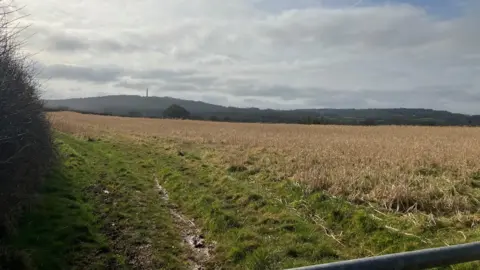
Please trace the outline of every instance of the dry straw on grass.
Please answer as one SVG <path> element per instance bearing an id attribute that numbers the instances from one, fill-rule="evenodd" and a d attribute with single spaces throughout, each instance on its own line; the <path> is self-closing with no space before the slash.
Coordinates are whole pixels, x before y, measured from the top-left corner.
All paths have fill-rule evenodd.
<path id="1" fill-rule="evenodd" d="M 480 172 L 480 129 L 463 127 L 407 127 L 393 126 L 371 127 L 291 125 L 281 124 L 249 124 L 129 118 L 86 115 L 67 112 L 51 113 L 53 124 L 59 129 L 67 132 L 87 135 L 98 132 L 139 136 L 146 138 L 154 136 L 199 144 L 214 148 L 226 163 L 268 169 L 280 177 L 290 177 L 308 184 L 311 188 L 324 190 L 335 196 L 343 196 L 354 202 L 375 202 L 388 209 L 406 212 L 414 209 L 432 213 L 442 213 L 475 212 L 479 204 L 476 198 L 480 198 L 475 181 L 476 174 Z"/>

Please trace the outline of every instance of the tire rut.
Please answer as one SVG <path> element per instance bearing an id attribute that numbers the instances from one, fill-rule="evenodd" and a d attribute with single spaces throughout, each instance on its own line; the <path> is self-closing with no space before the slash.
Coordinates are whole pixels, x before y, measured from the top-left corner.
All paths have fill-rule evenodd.
<path id="1" fill-rule="evenodd" d="M 170 213 L 177 228 L 182 238 L 183 245 L 187 247 L 192 252 L 188 254 L 187 258 L 191 270 L 202 270 L 206 269 L 205 266 L 211 257 L 214 246 L 213 244 L 207 244 L 201 231 L 196 225 L 193 220 L 189 219 L 180 212 L 177 206 L 170 202 L 167 190 L 160 185 L 157 177 L 154 176 L 156 188 L 160 195 L 161 199 L 167 203 Z"/>

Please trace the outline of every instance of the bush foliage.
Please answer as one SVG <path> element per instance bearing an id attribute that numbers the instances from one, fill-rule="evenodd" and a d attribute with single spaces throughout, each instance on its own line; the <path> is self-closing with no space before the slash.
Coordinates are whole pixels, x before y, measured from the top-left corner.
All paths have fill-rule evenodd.
<path id="1" fill-rule="evenodd" d="M 8 18 L 15 12 L 9 12 L 8 7 L 2 6 L 0 10 L 0 56 L 0 225 L 3 233 L 28 202 L 41 180 L 41 176 L 49 167 L 54 157 L 54 148 L 49 123 L 43 110 L 43 104 L 39 97 L 39 89 L 32 66 L 25 56 L 19 53 L 19 43 L 15 41 L 20 30 L 10 23 L 13 19 Z"/>
<path id="2" fill-rule="evenodd" d="M 165 118 L 169 118 L 186 119 L 190 117 L 190 112 L 188 111 L 184 108 L 176 104 L 173 104 L 167 108 L 163 113 L 163 115 Z"/>

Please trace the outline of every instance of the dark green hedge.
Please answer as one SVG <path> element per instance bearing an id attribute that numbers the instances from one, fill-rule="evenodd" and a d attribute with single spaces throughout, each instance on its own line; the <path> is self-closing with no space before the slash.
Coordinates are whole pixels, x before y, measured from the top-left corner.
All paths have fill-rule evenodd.
<path id="1" fill-rule="evenodd" d="M 51 164 L 55 155 L 54 147 L 49 123 L 43 109 L 43 105 L 39 97 L 39 88 L 34 76 L 34 71 L 30 63 L 18 51 L 18 45 L 15 41 L 17 35 L 7 20 L 8 15 L 0 15 L 0 230 L 0 236 L 5 235 L 5 230 L 9 228 L 23 208 L 29 203 L 41 181 L 42 177 Z"/>

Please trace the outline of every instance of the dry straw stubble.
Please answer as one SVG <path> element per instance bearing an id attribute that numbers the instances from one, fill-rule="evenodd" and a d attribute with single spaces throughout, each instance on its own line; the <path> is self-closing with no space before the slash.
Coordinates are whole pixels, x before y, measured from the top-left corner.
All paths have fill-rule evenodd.
<path id="1" fill-rule="evenodd" d="M 221 155 L 224 163 L 267 168 L 282 177 L 288 177 L 305 183 L 311 188 L 324 190 L 333 196 L 343 196 L 354 202 L 374 202 L 386 208 L 404 212 L 414 209 L 432 213 L 454 214 L 460 212 L 475 212 L 478 205 L 479 192 L 476 188 L 475 177 L 480 171 L 480 129 L 463 127 L 416 127 L 390 126 L 368 127 L 336 126 L 315 126 L 283 124 L 252 124 L 129 118 L 87 115 L 68 112 L 52 113 L 52 122 L 58 129 L 68 132 L 94 135 L 99 133 L 118 134 L 147 138 L 156 137 L 172 139 L 179 142 L 190 142 L 212 148 Z"/>

